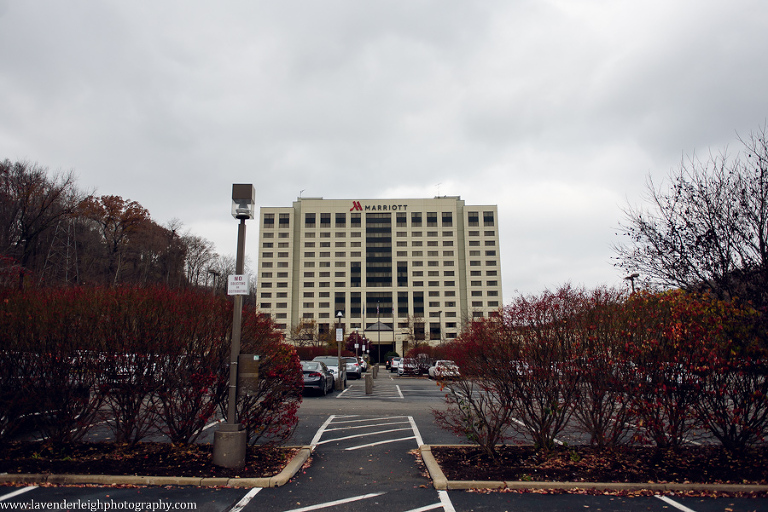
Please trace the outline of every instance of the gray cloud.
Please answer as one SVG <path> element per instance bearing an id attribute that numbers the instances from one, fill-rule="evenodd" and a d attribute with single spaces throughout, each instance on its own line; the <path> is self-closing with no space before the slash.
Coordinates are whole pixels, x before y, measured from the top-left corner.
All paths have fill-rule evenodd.
<path id="1" fill-rule="evenodd" d="M 235 225 L 229 214 L 229 195 L 232 182 L 254 182 L 261 205 L 287 205 L 298 196 L 357 197 L 460 195 L 470 204 L 499 204 L 505 297 L 517 290 L 528 294 L 569 281 L 590 286 L 623 282 L 609 262 L 623 203 L 638 200 L 648 173 L 661 178 L 687 154 L 735 145 L 735 133 L 747 133 L 768 117 L 765 58 L 767 6 L 758 0 L 661 2 L 590 1 L 331 1 L 119 2 L 0 0 L 0 131 L 0 158 L 31 159 L 54 169 L 75 169 L 83 187 L 140 201 L 161 224 L 177 217 L 197 234 L 213 240 L 222 254 L 234 251 Z"/>

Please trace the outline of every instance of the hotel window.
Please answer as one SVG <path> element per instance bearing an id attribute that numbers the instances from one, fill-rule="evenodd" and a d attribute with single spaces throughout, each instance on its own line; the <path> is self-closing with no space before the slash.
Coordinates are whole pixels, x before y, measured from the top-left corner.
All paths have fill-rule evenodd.
<path id="1" fill-rule="evenodd" d="M 496 256 L 496 251 L 494 250 L 489 250 L 485 251 L 485 256 L 487 256 L 491 257 Z"/>
<path id="2" fill-rule="evenodd" d="M 264 278 L 272 278 L 272 272 L 262 272 L 261 277 Z"/>
<path id="3" fill-rule="evenodd" d="M 323 228 L 330 228 L 331 226 L 331 214 L 329 213 L 321 213 L 320 216 L 320 227 Z"/>
<path id="4" fill-rule="evenodd" d="M 280 268 L 288 268 L 288 262 L 278 262 L 277 267 Z"/>
<path id="5" fill-rule="evenodd" d="M 351 213 L 350 216 L 350 223 L 351 227 L 361 227 L 361 214 L 359 213 Z"/>
<path id="6" fill-rule="evenodd" d="M 404 212 L 398 212 L 396 215 L 396 227 L 407 227 L 407 214 Z"/>
<path id="7" fill-rule="evenodd" d="M 437 227 L 437 212 L 427 212 L 427 227 Z"/>
<path id="8" fill-rule="evenodd" d="M 336 213 L 335 216 L 335 223 L 336 227 L 342 228 L 346 226 L 346 213 Z"/>
<path id="9" fill-rule="evenodd" d="M 310 258 L 315 257 L 315 252 L 305 252 L 304 255 L 305 258 Z"/>
<path id="10" fill-rule="evenodd" d="M 305 242 L 304 246 L 306 247 L 304 248 L 311 248 L 315 247 L 315 242 Z"/>
<path id="11" fill-rule="evenodd" d="M 315 273 L 313 272 L 304 272 L 304 278 L 313 278 L 315 277 Z"/>
<path id="12" fill-rule="evenodd" d="M 289 228 L 290 216 L 290 214 L 286 213 L 280 213 L 279 216 L 279 228 Z"/>
<path id="13" fill-rule="evenodd" d="M 262 244 L 263 248 L 273 248 L 274 244 L 272 243 L 266 243 L 266 242 Z"/>
<path id="14" fill-rule="evenodd" d="M 411 217 L 411 226 L 414 227 L 421 227 L 422 225 L 422 213 L 420 212 L 412 212 Z"/>
<path id="15" fill-rule="evenodd" d="M 443 212 L 442 215 L 442 226 L 445 227 L 452 227 L 452 212 Z"/>
<path id="16" fill-rule="evenodd" d="M 306 262 L 305 260 L 304 265 L 304 267 L 307 268 L 311 268 L 315 267 L 315 262 Z"/>
<path id="17" fill-rule="evenodd" d="M 273 257 L 273 253 L 271 252 L 264 252 L 263 254 L 262 252 L 262 257 L 265 258 L 269 258 Z"/>
<path id="18" fill-rule="evenodd" d="M 489 227 L 494 226 L 494 212 L 492 211 L 487 211 L 483 212 L 484 225 L 485 227 Z"/>
<path id="19" fill-rule="evenodd" d="M 274 238 L 274 233 L 264 233 L 263 236 L 263 238 L 265 238 L 269 239 Z"/>
<path id="20" fill-rule="evenodd" d="M 266 228 L 274 228 L 275 217 L 274 214 L 268 213 L 264 214 L 263 223 L 263 227 Z"/>
<path id="21" fill-rule="evenodd" d="M 495 246 L 496 244 L 495 240 L 486 240 L 484 243 L 485 246 Z"/>
<path id="22" fill-rule="evenodd" d="M 272 268 L 272 262 L 261 262 L 262 269 L 263 268 Z"/>
<path id="23" fill-rule="evenodd" d="M 306 213 L 305 216 L 305 227 L 308 228 L 312 228 L 316 227 L 316 214 L 314 213 Z"/>
<path id="24" fill-rule="evenodd" d="M 479 213 L 477 212 L 468 212 L 468 226 L 471 227 L 479 227 Z"/>
<path id="25" fill-rule="evenodd" d="M 495 235 L 495 231 L 484 231 L 484 236 L 489 237 L 494 237 Z"/>
<path id="26" fill-rule="evenodd" d="M 281 258 L 287 258 L 289 255 L 289 253 L 287 252 L 278 252 L 278 257 Z"/>

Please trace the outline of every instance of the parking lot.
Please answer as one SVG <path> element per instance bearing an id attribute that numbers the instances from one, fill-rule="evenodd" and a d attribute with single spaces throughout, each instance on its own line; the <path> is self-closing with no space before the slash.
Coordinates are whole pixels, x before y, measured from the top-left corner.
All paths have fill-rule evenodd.
<path id="1" fill-rule="evenodd" d="M 309 462 L 286 486 L 261 489 L 147 487 L 143 488 L 78 486 L 0 488 L 0 511 L 11 506 L 51 508 L 56 503 L 65 504 L 67 510 L 137 509 L 139 504 L 147 504 L 143 509 L 227 511 L 299 511 L 322 510 L 336 511 L 385 510 L 392 512 L 449 511 L 559 510 L 652 511 L 691 510 L 698 512 L 768 510 L 768 500 L 753 499 L 670 497 L 626 497 L 595 495 L 518 493 L 455 491 L 438 491 L 433 488 L 423 466 L 417 462 L 416 451 L 420 444 L 450 444 L 467 442 L 435 426 L 431 410 L 442 407 L 444 393 L 436 383 L 423 377 L 401 377 L 382 371 L 376 379 L 372 394 L 365 394 L 365 380 L 352 380 L 346 389 L 323 396 L 316 394 L 306 396 L 299 411 L 300 422 L 290 441 L 292 445 L 310 445 L 315 448 Z"/>

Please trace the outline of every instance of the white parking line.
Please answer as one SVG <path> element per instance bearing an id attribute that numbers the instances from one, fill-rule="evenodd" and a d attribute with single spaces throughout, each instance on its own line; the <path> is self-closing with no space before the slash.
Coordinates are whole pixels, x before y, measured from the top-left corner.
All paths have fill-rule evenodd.
<path id="1" fill-rule="evenodd" d="M 257 494 L 258 494 L 261 488 L 252 488 L 243 498 L 231 508 L 228 512 L 239 512 L 248 505 L 252 498 Z"/>
<path id="2" fill-rule="evenodd" d="M 37 486 L 28 486 L 30 487 L 26 487 L 18 489 L 17 490 L 7 494 L 0 496 L 0 501 L 3 501 L 19 495 L 37 488 Z"/>
<path id="3" fill-rule="evenodd" d="M 320 509 L 332 507 L 339 505 L 371 498 L 379 496 L 386 493 L 381 492 L 379 493 L 375 493 L 352 497 L 324 503 L 290 510 L 285 512 L 307 512 Z"/>
<path id="4" fill-rule="evenodd" d="M 312 451 L 315 449 L 319 442 L 319 441 L 328 425 L 331 423 L 336 416 L 331 414 L 328 418 L 321 426 L 318 430 L 310 443 Z"/>
<path id="5" fill-rule="evenodd" d="M 398 429 L 392 429 L 381 431 L 372 432 L 361 434 L 352 435 L 338 438 L 329 439 L 325 441 L 319 441 L 316 445 L 320 445 L 332 442 L 370 436 L 400 431 L 407 430 L 412 430 L 409 428 L 402 428 Z"/>
<path id="6" fill-rule="evenodd" d="M 368 424 L 356 426 L 351 426 L 336 428 L 330 428 L 326 429 L 326 432 L 330 432 L 342 430 L 350 430 L 384 426 L 399 425 L 407 422 L 405 421 L 400 421 L 398 422 L 390 423 L 386 423 Z"/>
<path id="7" fill-rule="evenodd" d="M 425 512 L 443 507 L 442 503 L 435 503 L 437 504 L 427 505 L 416 509 L 412 509 L 404 512 Z"/>
<path id="8" fill-rule="evenodd" d="M 358 449 L 371 447 L 374 446 L 392 443 L 408 440 L 415 439 L 417 438 L 414 435 L 409 437 L 386 440 L 368 444 L 364 445 L 360 445 L 353 447 L 346 448 L 345 451 L 353 451 Z"/>
<path id="9" fill-rule="evenodd" d="M 444 490 L 439 490 L 438 493 L 441 503 L 443 506 L 444 512 L 456 512 L 448 495 L 448 492 Z"/>
<path id="10" fill-rule="evenodd" d="M 357 423 L 375 421 L 383 420 L 387 420 L 399 418 L 406 418 L 406 416 L 389 416 L 385 417 L 367 418 L 354 420 L 344 421 L 338 421 L 334 424 Z M 348 417 L 358 417 L 356 416 L 345 416 Z M 335 416 L 340 418 L 343 416 Z"/>
<path id="11" fill-rule="evenodd" d="M 680 510 L 684 512 L 697 512 L 665 496 L 655 495 L 655 497 Z"/>

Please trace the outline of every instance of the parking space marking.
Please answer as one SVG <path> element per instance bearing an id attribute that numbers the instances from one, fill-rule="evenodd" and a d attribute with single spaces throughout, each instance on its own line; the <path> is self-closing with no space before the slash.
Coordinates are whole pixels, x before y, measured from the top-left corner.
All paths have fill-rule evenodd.
<path id="1" fill-rule="evenodd" d="M 306 512 L 328 508 L 344 504 L 376 497 L 385 494 L 383 491 L 379 493 L 374 493 L 347 498 L 324 503 L 314 505 L 305 507 L 288 510 L 287 512 Z"/>
<path id="2" fill-rule="evenodd" d="M 248 491 L 228 512 L 239 512 L 249 504 L 252 499 L 256 496 L 262 488 L 253 488 Z"/>
<path id="3" fill-rule="evenodd" d="M 445 512 L 456 512 L 454 507 L 450 499 L 447 491 L 443 490 L 439 490 L 438 493 L 441 503 Z"/>
<path id="4" fill-rule="evenodd" d="M 336 416 L 331 414 L 328 418 L 321 426 L 318 430 L 310 443 L 313 452 L 318 444 L 320 439 L 328 426 L 333 420 Z"/>
<path id="5" fill-rule="evenodd" d="M 661 500 L 675 508 L 684 512 L 697 512 L 665 496 L 655 495 L 655 497 Z"/>
<path id="6" fill-rule="evenodd" d="M 326 432 L 338 431 L 339 430 L 348 430 L 361 429 L 373 427 L 389 426 L 402 424 L 406 421 L 400 421 L 392 423 L 382 423 L 370 424 L 354 426 L 335 428 L 330 428 L 326 429 Z"/>
<path id="7" fill-rule="evenodd" d="M 391 439 L 357 446 L 346 448 L 345 451 L 352 451 L 360 449 L 386 444 L 392 443 L 414 439 L 416 439 L 415 435 L 414 436 L 395 439 Z"/>
<path id="8" fill-rule="evenodd" d="M 316 444 L 318 445 L 325 444 L 331 442 L 346 440 L 351 439 L 364 437 L 374 435 L 378 435 L 400 431 L 411 430 L 410 427 L 406 428 L 392 429 L 382 431 L 370 432 L 342 437 L 338 438 L 329 439 L 325 441 L 321 441 Z"/>
<path id="9" fill-rule="evenodd" d="M 31 486 L 27 487 L 21 488 L 7 494 L 0 496 L 0 501 L 4 501 L 37 488 L 39 486 Z"/>
<path id="10" fill-rule="evenodd" d="M 404 512 L 426 512 L 432 510 L 434 510 L 440 508 L 444 508 L 442 504 L 443 503 L 437 503 L 435 504 L 427 505 L 416 509 L 412 509 Z"/>

